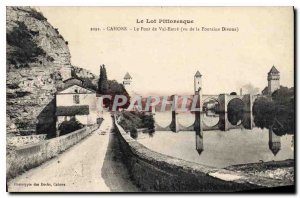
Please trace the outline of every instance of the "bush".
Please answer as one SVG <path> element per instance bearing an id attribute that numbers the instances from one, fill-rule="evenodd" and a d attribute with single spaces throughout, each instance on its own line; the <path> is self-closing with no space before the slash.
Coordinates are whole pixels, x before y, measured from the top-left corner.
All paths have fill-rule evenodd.
<path id="1" fill-rule="evenodd" d="M 31 13 L 30 11 L 30 16 L 39 20 L 43 21 L 47 21 L 47 18 L 44 17 L 43 14 L 35 10 L 34 9 Z"/>
<path id="2" fill-rule="evenodd" d="M 84 127 L 83 126 L 79 121 L 74 118 L 72 118 L 68 121 L 65 121 L 61 123 L 58 129 L 60 130 L 60 135 L 64 135 L 75 131 L 80 129 Z"/>
<path id="3" fill-rule="evenodd" d="M 135 139 L 139 138 L 138 137 L 138 133 L 136 128 L 134 128 L 130 130 L 130 136 Z"/>
<path id="4" fill-rule="evenodd" d="M 44 50 L 37 45 L 34 41 L 34 36 L 38 34 L 37 32 L 30 31 L 24 23 L 25 22 L 17 22 L 18 26 L 19 27 L 14 27 L 12 31 L 7 33 L 7 42 L 10 46 L 14 47 L 14 50 L 8 52 L 7 55 L 7 59 L 10 64 L 14 64 L 17 68 L 26 67 L 27 63 L 35 62 L 37 61 L 39 56 L 45 56 L 46 54 Z"/>
<path id="5" fill-rule="evenodd" d="M 152 135 L 155 129 L 154 128 L 154 119 L 152 114 L 146 114 L 143 112 L 122 112 L 121 115 L 121 119 L 119 123 L 124 129 L 125 131 L 130 132 L 131 137 L 136 138 L 137 138 L 137 129 L 140 128 L 145 128 L 149 129 L 149 135 Z"/>

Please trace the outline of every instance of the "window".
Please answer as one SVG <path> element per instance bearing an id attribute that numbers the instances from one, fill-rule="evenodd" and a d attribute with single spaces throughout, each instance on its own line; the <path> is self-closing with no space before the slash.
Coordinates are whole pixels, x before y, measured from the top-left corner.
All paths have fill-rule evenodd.
<path id="1" fill-rule="evenodd" d="M 73 95 L 73 100 L 74 104 L 79 104 L 80 103 L 79 99 L 79 95 Z"/>

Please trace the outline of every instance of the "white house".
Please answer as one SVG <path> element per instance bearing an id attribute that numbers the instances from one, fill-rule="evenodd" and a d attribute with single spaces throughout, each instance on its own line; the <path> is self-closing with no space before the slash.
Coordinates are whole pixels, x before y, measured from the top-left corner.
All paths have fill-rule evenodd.
<path id="1" fill-rule="evenodd" d="M 97 117 L 98 119 L 97 110 L 97 101 L 96 92 L 87 88 L 82 87 L 77 84 L 68 86 L 61 90 L 56 93 L 56 111 L 57 121 L 56 126 L 58 127 L 63 121 L 67 121 L 74 117 L 81 123 L 85 125 L 92 125 L 97 123 Z"/>

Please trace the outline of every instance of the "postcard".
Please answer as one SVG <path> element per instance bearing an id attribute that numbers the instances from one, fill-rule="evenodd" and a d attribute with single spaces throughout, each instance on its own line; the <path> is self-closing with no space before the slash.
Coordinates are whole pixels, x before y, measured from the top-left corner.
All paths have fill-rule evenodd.
<path id="1" fill-rule="evenodd" d="M 6 6 L 6 13 L 6 164 L 7 192 L 174 192 L 228 192 L 232 193 L 245 192 L 295 192 L 295 143 L 294 36 L 294 7 L 288 7 L 28 7 Z"/>

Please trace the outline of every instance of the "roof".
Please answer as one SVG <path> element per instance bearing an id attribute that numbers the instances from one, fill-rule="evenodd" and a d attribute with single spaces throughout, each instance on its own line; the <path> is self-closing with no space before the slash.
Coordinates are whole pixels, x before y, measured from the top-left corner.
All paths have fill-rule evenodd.
<path id="1" fill-rule="evenodd" d="M 77 77 L 73 77 L 69 78 L 63 81 L 64 83 L 70 80 L 74 80 L 72 79 L 78 80 L 82 82 L 83 82 L 83 80 Z"/>
<path id="2" fill-rule="evenodd" d="M 128 72 L 127 72 L 124 77 L 124 79 L 132 79 L 132 78 Z"/>
<path id="3" fill-rule="evenodd" d="M 67 116 L 84 115 L 89 115 L 89 106 L 87 105 L 80 105 L 76 106 L 57 106 L 56 109 L 56 115 L 59 116 Z"/>
<path id="4" fill-rule="evenodd" d="M 201 77 L 202 76 L 200 72 L 198 70 L 195 75 L 195 77 Z"/>
<path id="5" fill-rule="evenodd" d="M 262 91 L 263 96 L 264 95 L 267 95 L 268 93 L 268 87 L 265 87 Z"/>
<path id="6" fill-rule="evenodd" d="M 269 141 L 269 149 L 270 149 L 274 156 L 276 156 L 279 151 L 281 150 L 279 146 L 276 144 L 270 143 Z"/>
<path id="7" fill-rule="evenodd" d="M 65 86 L 64 88 L 60 89 L 55 93 L 58 94 L 65 91 L 66 90 L 74 86 L 77 86 L 83 89 L 85 89 L 91 92 L 92 93 L 97 93 L 93 90 L 82 86 L 75 84 L 71 84 L 73 85 Z M 87 92 L 84 94 L 89 94 Z"/>
<path id="8" fill-rule="evenodd" d="M 275 68 L 274 64 L 271 69 L 268 73 L 268 74 L 272 74 L 270 73 L 275 74 L 281 73 Z"/>

